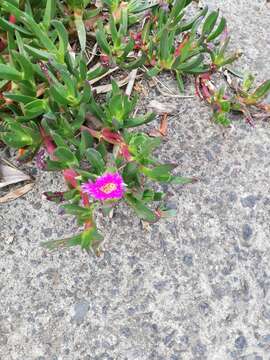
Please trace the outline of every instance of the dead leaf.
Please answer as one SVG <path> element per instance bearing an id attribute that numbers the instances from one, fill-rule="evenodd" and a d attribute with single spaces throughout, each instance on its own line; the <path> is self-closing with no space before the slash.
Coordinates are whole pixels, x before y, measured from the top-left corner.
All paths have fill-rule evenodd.
<path id="1" fill-rule="evenodd" d="M 98 45 L 96 42 L 92 48 L 91 46 L 91 49 L 86 48 L 85 52 L 87 57 L 87 66 L 89 66 L 89 65 L 95 57 L 97 53 Z"/>
<path id="2" fill-rule="evenodd" d="M 95 90 L 96 94 L 97 94 L 110 92 L 112 89 L 112 85 L 110 84 L 105 84 L 107 85 L 102 85 L 95 87 L 92 88 L 93 93 Z M 129 82 L 129 77 L 128 75 L 125 79 L 118 81 L 117 82 L 117 83 L 119 87 L 123 87 L 125 85 Z"/>
<path id="3" fill-rule="evenodd" d="M 102 19 L 102 14 L 99 14 L 91 18 L 84 21 L 85 27 L 87 32 L 88 31 L 94 31 L 96 26 L 97 21 L 100 19 Z"/>
<path id="4" fill-rule="evenodd" d="M 168 114 L 166 113 L 164 113 L 161 120 L 160 124 L 159 131 L 162 136 L 166 136 L 167 135 L 168 123 Z"/>
<path id="5" fill-rule="evenodd" d="M 141 220 L 142 229 L 145 231 L 149 232 L 150 230 L 151 232 L 151 226 L 148 222 Z"/>
<path id="6" fill-rule="evenodd" d="M 168 115 L 167 113 L 163 113 L 160 123 L 159 129 L 153 129 L 148 132 L 148 135 L 151 137 L 161 137 L 159 136 L 165 137 L 167 135 L 168 125 Z"/>
<path id="7" fill-rule="evenodd" d="M 99 119 L 90 113 L 86 113 L 85 117 L 86 121 L 86 125 L 89 127 L 90 127 L 95 130 L 99 130 L 101 129 L 103 124 L 102 123 Z"/>
<path id="8" fill-rule="evenodd" d="M 12 201 L 24 195 L 29 192 L 33 188 L 35 184 L 32 182 L 33 183 L 29 183 L 17 189 L 13 190 L 12 190 L 8 193 L 0 198 L 0 204 L 1 204 Z"/>
<path id="9" fill-rule="evenodd" d="M 0 159 L 0 189 L 5 187 L 9 185 L 25 181 L 32 180 L 32 178 L 18 169 L 12 164 L 8 161 L 4 159 Z"/>
<path id="10" fill-rule="evenodd" d="M 159 115 L 163 115 L 164 113 L 171 114 L 176 113 L 177 111 L 177 106 L 169 103 L 168 102 L 164 103 L 161 103 L 156 100 L 154 100 L 149 103 L 148 108 L 155 112 L 155 113 Z"/>
<path id="11" fill-rule="evenodd" d="M 129 81 L 127 85 L 126 90 L 125 92 L 128 97 L 130 97 L 134 86 L 135 81 L 137 76 L 138 68 L 136 69 L 134 69 L 130 72 L 129 77 Z"/>
<path id="12" fill-rule="evenodd" d="M 108 70 L 107 72 L 100 76 L 94 79 L 88 81 L 89 84 L 92 85 L 99 81 L 100 80 L 111 74 L 117 70 L 119 69 L 119 67 L 115 67 L 113 68 Z M 100 66 L 100 63 L 98 63 L 90 69 L 92 70 L 93 71 Z"/>
<path id="13" fill-rule="evenodd" d="M 150 137 L 160 137 L 160 135 L 161 135 L 159 130 L 155 129 L 153 129 L 149 131 L 148 134 Z"/>
<path id="14" fill-rule="evenodd" d="M 114 208 L 112 208 L 109 213 L 109 218 L 112 219 L 114 215 Z"/>
<path id="15" fill-rule="evenodd" d="M 94 2 L 96 7 L 99 8 L 103 8 L 103 6 L 104 6 L 102 1 L 100 0 L 95 0 L 95 2 Z"/>
<path id="16" fill-rule="evenodd" d="M 141 82 L 139 84 L 138 82 L 134 84 L 134 89 L 136 92 L 143 93 L 143 94 L 146 98 L 148 95 L 147 89 L 145 88 Z"/>

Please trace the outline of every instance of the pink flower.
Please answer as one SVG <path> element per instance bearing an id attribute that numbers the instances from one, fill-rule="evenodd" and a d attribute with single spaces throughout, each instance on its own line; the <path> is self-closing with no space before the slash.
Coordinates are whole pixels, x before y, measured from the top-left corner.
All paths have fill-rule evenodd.
<path id="1" fill-rule="evenodd" d="M 90 196 L 97 200 L 104 200 L 119 199 L 123 197 L 124 193 L 124 183 L 122 178 L 120 174 L 116 173 L 106 173 L 98 178 L 95 182 L 90 181 L 86 183 L 82 184 L 81 188 L 83 192 L 87 193 Z"/>

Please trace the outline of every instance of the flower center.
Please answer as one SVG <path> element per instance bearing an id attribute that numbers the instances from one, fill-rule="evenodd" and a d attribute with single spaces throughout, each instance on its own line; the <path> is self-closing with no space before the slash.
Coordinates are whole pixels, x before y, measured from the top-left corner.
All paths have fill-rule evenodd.
<path id="1" fill-rule="evenodd" d="M 101 187 L 101 191 L 106 194 L 110 194 L 113 191 L 117 189 L 117 188 L 116 184 L 113 183 L 109 183 Z"/>

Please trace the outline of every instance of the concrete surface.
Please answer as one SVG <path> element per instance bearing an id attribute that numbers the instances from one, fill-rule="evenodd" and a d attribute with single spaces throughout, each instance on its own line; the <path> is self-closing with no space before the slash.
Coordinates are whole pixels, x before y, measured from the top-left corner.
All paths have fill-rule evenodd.
<path id="1" fill-rule="evenodd" d="M 194 185 L 170 189 L 170 203 L 179 209 L 177 218 L 153 225 L 149 231 L 142 230 L 138 220 L 133 220 L 131 211 L 124 208 L 118 209 L 112 222 L 100 222 L 101 226 L 106 233 L 105 253 L 99 259 L 82 253 L 78 249 L 49 253 L 39 246 L 39 242 L 74 233 L 77 229 L 72 217 L 57 215 L 58 207 L 40 198 L 43 191 L 63 188 L 59 176 L 38 172 L 36 189 L 18 201 L 0 207 L 1 240 L 0 249 L 0 360 L 212 360 L 270 360 L 270 235 L 269 223 L 270 207 L 269 181 L 270 171 L 270 123 L 258 123 L 254 129 L 243 122 L 236 122 L 233 130 L 225 130 L 210 122 L 208 109 L 197 100 L 179 100 L 177 102 L 180 115 L 171 119 L 168 139 L 160 156 L 167 161 L 179 162 L 179 173 L 201 177 L 201 181 Z M 246 0 L 207 1 L 210 5 L 220 7 L 228 19 L 234 43 L 242 48 L 246 55 L 241 61 L 262 79 L 269 77 L 270 69 L 269 57 L 270 53 L 269 35 L 270 11 L 262 1 Z"/>

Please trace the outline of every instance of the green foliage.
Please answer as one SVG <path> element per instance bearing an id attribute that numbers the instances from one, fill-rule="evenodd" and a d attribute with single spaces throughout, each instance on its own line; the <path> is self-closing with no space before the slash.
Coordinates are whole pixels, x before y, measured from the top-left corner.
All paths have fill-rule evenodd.
<path id="1" fill-rule="evenodd" d="M 117 66 L 123 75 L 126 70 L 146 68 L 148 76 L 153 77 L 164 71 L 173 72 L 180 90 L 183 91 L 185 75 L 195 76 L 199 82 L 198 88 L 202 93 L 202 98 L 213 106 L 215 122 L 225 125 L 230 125 L 230 112 L 235 111 L 246 114 L 246 107 L 251 106 L 269 111 L 262 102 L 270 90 L 270 82 L 266 81 L 256 89 L 252 90 L 253 78 L 249 75 L 235 91 L 235 96 L 228 97 L 224 89 L 212 92 L 207 84 L 212 74 L 238 58 L 240 53 L 226 54 L 229 41 L 226 26 L 226 20 L 216 11 L 209 12 L 207 6 L 187 21 L 186 11 L 192 0 L 159 1 L 135 0 L 124 1 L 116 0 L 102 0 L 103 7 L 98 8 L 88 0 L 55 0 L 29 1 L 3 0 L 0 4 L 0 37 L 6 40 L 6 44 L 0 50 L 0 139 L 8 146 L 19 150 L 20 160 L 31 160 L 44 147 L 47 152 L 45 170 L 62 172 L 68 186 L 67 192 L 45 193 L 48 199 L 57 202 L 65 202 L 63 208 L 66 214 L 76 216 L 79 226 L 85 226 L 81 233 L 65 239 L 47 242 L 44 246 L 49 249 L 62 248 L 79 245 L 83 250 L 98 249 L 102 240 L 95 223 L 95 213 L 99 208 L 108 215 L 111 209 L 120 199 L 100 200 L 84 192 L 84 185 L 88 182 L 94 183 L 105 174 L 116 173 L 122 177 L 124 182 L 124 193 L 122 200 L 143 220 L 151 223 L 174 214 L 174 210 L 168 209 L 164 203 L 165 194 L 153 188 L 152 182 L 179 185 L 191 183 L 195 179 L 174 175 L 177 164 L 162 164 L 155 155 L 162 141 L 134 128 L 150 123 L 155 117 L 154 113 L 135 115 L 138 105 L 138 97 L 126 95 L 115 80 L 110 80 L 111 89 L 105 97 L 99 97 L 94 84 L 111 71 L 111 67 Z M 89 59 L 88 50 L 92 37 L 97 44 L 97 52 Z"/>
<path id="2" fill-rule="evenodd" d="M 232 114 L 243 114 L 248 122 L 253 124 L 253 114 L 255 111 L 255 117 L 258 110 L 261 112 L 262 117 L 267 117 L 270 110 L 270 106 L 263 103 L 264 98 L 270 93 L 270 80 L 264 82 L 255 89 L 252 88 L 255 78 L 250 74 L 246 74 L 242 81 L 235 88 L 231 83 L 234 93 L 233 95 L 228 95 L 225 86 L 215 91 L 208 99 L 213 111 L 213 117 L 215 122 L 225 126 L 231 125 L 232 121 Z"/>
<path id="3" fill-rule="evenodd" d="M 185 10 L 191 1 L 177 0 L 172 4 L 168 4 L 167 8 L 161 7 L 155 8 L 152 15 L 145 23 L 142 33 L 142 39 L 141 48 L 147 57 L 146 63 L 152 66 L 147 73 L 150 77 L 155 76 L 165 70 L 169 70 L 175 73 L 180 91 L 183 91 L 183 76 L 190 74 L 197 75 L 211 71 L 213 65 L 220 67 L 232 62 L 236 57 L 224 58 L 226 47 L 218 48 L 219 44 L 223 41 L 219 39 L 226 29 L 226 21 L 223 17 L 219 20 L 219 11 L 213 11 L 209 13 L 207 7 L 198 13 L 193 19 L 188 22 L 184 21 Z M 209 62 L 208 52 L 210 55 L 211 62 Z"/>
<path id="4" fill-rule="evenodd" d="M 112 79 L 112 91 L 108 95 L 105 103 L 99 106 L 92 97 L 89 107 L 90 110 L 105 126 L 115 130 L 134 127 L 146 124 L 154 119 L 155 115 L 153 113 L 149 113 L 143 116 L 137 117 L 132 117 L 132 113 L 134 112 L 137 102 L 138 98 L 136 96 L 130 100 L 129 97 L 122 92 L 115 81 Z"/>
<path id="5" fill-rule="evenodd" d="M 130 61 L 130 54 L 133 49 L 135 45 L 135 41 L 128 33 L 128 14 L 127 9 L 123 8 L 121 12 L 120 24 L 117 24 L 113 16 L 111 14 L 109 20 L 108 29 L 106 29 L 100 20 L 97 25 L 98 29 L 96 33 L 96 38 L 97 42 L 101 49 L 103 53 L 107 55 L 111 61 L 125 69 L 129 69 L 137 68 L 143 65 L 147 57 L 144 54 L 132 61 Z"/>

